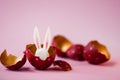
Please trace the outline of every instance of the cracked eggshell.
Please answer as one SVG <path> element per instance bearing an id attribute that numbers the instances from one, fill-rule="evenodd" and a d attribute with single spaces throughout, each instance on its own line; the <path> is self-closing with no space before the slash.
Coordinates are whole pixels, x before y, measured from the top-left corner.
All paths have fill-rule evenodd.
<path id="1" fill-rule="evenodd" d="M 36 57 L 34 52 L 33 54 L 34 50 L 32 50 L 37 48 L 33 45 L 35 44 L 30 44 L 32 48 L 28 47 L 26 47 L 26 51 L 24 52 L 28 59 L 31 65 L 35 67 L 37 69 L 43 70 L 48 68 L 50 65 L 51 67 L 51 65 L 54 61 L 56 54 L 56 49 L 55 48 L 51 46 L 48 51 L 49 53 L 49 58 L 48 56 L 46 60 L 41 60 L 37 55 Z"/>
<path id="2" fill-rule="evenodd" d="M 95 40 L 96 41 L 90 41 L 87 45 L 84 50 L 84 54 L 83 55 L 84 57 L 89 63 L 94 64 L 98 64 L 103 63 L 109 60 L 110 58 L 110 54 L 107 49 L 105 45 L 102 44 Z"/>
<path id="3" fill-rule="evenodd" d="M 3 65 L 7 68 L 11 70 L 18 70 L 19 69 L 25 64 L 26 60 L 26 56 L 24 55 L 22 58 L 18 57 L 15 56 L 11 54 L 7 55 L 7 51 L 5 50 L 4 50 L 1 55 L 0 58 L 0 60 L 2 64 Z"/>
<path id="4" fill-rule="evenodd" d="M 57 52 L 57 55 L 61 57 L 66 57 L 66 52 L 72 45 L 72 41 L 71 43 L 68 39 L 61 35 L 58 35 L 54 37 L 52 43 L 52 45 L 56 48 Z"/>
<path id="5" fill-rule="evenodd" d="M 70 64 L 65 61 L 61 60 L 57 60 L 54 62 L 54 66 L 58 66 L 61 70 L 65 71 L 69 71 L 73 69 L 72 68 Z"/>

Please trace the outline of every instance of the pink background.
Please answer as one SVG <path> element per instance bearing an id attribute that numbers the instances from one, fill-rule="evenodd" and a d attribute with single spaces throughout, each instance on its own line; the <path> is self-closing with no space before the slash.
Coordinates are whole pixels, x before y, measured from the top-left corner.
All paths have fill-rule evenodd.
<path id="1" fill-rule="evenodd" d="M 65 60 L 72 64 L 73 70 L 69 72 L 56 71 L 52 70 L 44 71 L 40 71 L 36 70 L 27 62 L 24 67 L 27 68 L 17 72 L 18 71 L 10 71 L 6 70 L 0 63 L 0 80 L 6 80 L 11 79 L 24 80 L 22 79 L 31 80 L 35 80 L 39 79 L 46 80 L 50 79 L 55 80 L 68 80 L 66 79 L 72 80 L 77 79 L 88 80 L 95 80 L 93 79 L 100 80 L 114 80 L 119 80 L 120 78 L 119 73 L 120 75 L 120 58 L 119 60 L 120 53 L 119 49 L 120 41 L 120 1 L 118 0 L 18 0 L 0 0 L 0 52 L 1 52 L 5 49 L 7 49 L 8 53 L 12 53 L 19 56 L 22 56 L 25 49 L 25 45 L 29 43 L 33 43 L 33 29 L 36 24 L 39 28 L 41 39 L 41 43 L 43 42 L 45 33 L 48 26 L 50 26 L 52 34 L 52 38 L 54 35 L 61 34 L 65 36 L 69 39 L 74 43 L 80 43 L 86 45 L 89 41 L 93 40 L 97 40 L 107 46 L 111 55 L 111 59 L 109 62 L 97 66 L 88 64 L 87 62 L 82 62 L 70 60 Z"/>

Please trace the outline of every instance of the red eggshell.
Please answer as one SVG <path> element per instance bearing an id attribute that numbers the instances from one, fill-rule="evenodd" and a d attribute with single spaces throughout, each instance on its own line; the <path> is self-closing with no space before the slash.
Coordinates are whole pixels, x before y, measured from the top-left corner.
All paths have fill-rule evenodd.
<path id="1" fill-rule="evenodd" d="M 57 55 L 61 57 L 67 57 L 65 52 L 63 52 L 59 49 L 56 47 L 55 47 Z"/>
<path id="2" fill-rule="evenodd" d="M 26 56 L 24 55 L 22 59 L 22 60 L 19 61 L 15 64 L 10 66 L 6 66 L 8 69 L 13 70 L 17 70 L 21 68 L 26 62 Z"/>
<path id="3" fill-rule="evenodd" d="M 89 63 L 94 64 L 99 64 L 107 61 L 111 58 L 105 58 L 107 57 L 103 54 L 101 53 L 103 52 L 101 52 L 97 49 L 90 43 L 85 47 L 83 57 L 84 55 L 84 57 Z M 108 55 L 109 55 L 109 54 L 108 53 Z"/>
<path id="4" fill-rule="evenodd" d="M 55 56 L 55 54 L 49 56 L 46 60 L 42 60 L 38 57 L 34 55 L 33 54 L 30 49 L 28 49 L 23 53 L 25 53 L 28 59 L 32 66 L 33 66 L 37 69 L 43 70 L 49 67 L 50 66 L 52 66 L 50 65 L 54 62 Z M 54 53 L 55 53 L 55 52 L 54 51 Z"/>
<path id="5" fill-rule="evenodd" d="M 56 65 L 60 67 L 61 69 L 65 71 L 69 71 L 73 69 L 72 68 L 70 64 L 65 61 L 61 60 L 57 60 L 54 62 L 54 66 L 56 66 Z"/>

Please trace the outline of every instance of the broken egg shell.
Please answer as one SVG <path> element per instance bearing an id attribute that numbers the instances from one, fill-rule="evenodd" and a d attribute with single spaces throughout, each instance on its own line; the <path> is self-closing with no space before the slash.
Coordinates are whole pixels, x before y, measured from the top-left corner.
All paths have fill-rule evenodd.
<path id="1" fill-rule="evenodd" d="M 65 61 L 61 60 L 57 60 L 54 62 L 54 66 L 59 66 L 62 70 L 67 71 L 68 71 L 72 70 L 72 66 L 71 68 L 70 64 Z"/>
<path id="2" fill-rule="evenodd" d="M 24 52 L 28 59 L 31 65 L 35 67 L 37 69 L 43 70 L 48 68 L 50 65 L 51 67 L 51 65 L 54 61 L 56 55 L 56 51 L 54 47 L 50 47 L 48 51 L 49 53 L 49 57 L 46 58 L 46 60 L 41 60 L 37 55 L 36 57 L 34 52 L 33 54 L 31 49 L 26 49 L 26 51 Z"/>
<path id="3" fill-rule="evenodd" d="M 68 49 L 66 53 L 67 53 L 67 57 L 68 57 L 75 60 L 81 60 L 81 61 L 85 60 L 83 56 L 84 46 L 81 44 L 75 44 L 73 45 Z"/>
<path id="4" fill-rule="evenodd" d="M 28 44 L 27 46 L 26 44 L 26 49 L 30 49 L 32 53 L 36 54 L 35 53 L 37 48 L 36 48 L 35 44 Z"/>
<path id="5" fill-rule="evenodd" d="M 52 43 L 53 46 L 56 47 L 57 51 L 57 55 L 62 57 L 66 57 L 66 52 L 72 45 L 72 41 L 71 43 L 68 39 L 61 35 L 58 35 L 54 37 Z"/>
<path id="6" fill-rule="evenodd" d="M 95 40 L 96 41 L 90 41 L 86 47 L 85 46 L 83 57 L 84 55 L 84 57 L 89 63 L 94 64 L 98 64 L 103 63 L 109 60 L 110 59 L 110 55 L 106 47 L 107 46 L 103 46 L 105 45 L 99 43 L 99 42 Z"/>
<path id="7" fill-rule="evenodd" d="M 3 65 L 7 68 L 11 70 L 18 70 L 19 69 L 25 64 L 26 60 L 26 56 L 24 54 L 23 58 L 17 57 L 11 54 L 10 53 L 7 57 L 7 52 L 8 51 L 4 50 L 1 55 L 0 58 L 0 60 L 2 64 Z"/>
<path id="8" fill-rule="evenodd" d="M 56 47 L 55 46 L 56 52 L 56 54 L 61 57 L 67 57 L 65 52 L 63 52 L 59 49 Z"/>

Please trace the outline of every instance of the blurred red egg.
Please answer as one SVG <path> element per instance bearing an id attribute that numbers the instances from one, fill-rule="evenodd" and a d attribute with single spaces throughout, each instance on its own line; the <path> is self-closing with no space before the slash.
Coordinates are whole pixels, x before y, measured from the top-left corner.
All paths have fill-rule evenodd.
<path id="1" fill-rule="evenodd" d="M 52 43 L 52 45 L 56 48 L 57 52 L 57 55 L 61 57 L 66 57 L 66 52 L 72 45 L 72 41 L 71 43 L 68 39 L 61 35 L 58 35 L 54 37 Z"/>
<path id="2" fill-rule="evenodd" d="M 83 54 L 84 48 L 84 46 L 80 44 L 74 44 L 76 45 L 72 45 L 67 51 L 67 57 L 72 58 L 70 59 L 80 60 L 84 60 Z"/>
<path id="3" fill-rule="evenodd" d="M 102 44 L 97 41 L 90 41 L 87 45 L 84 50 L 84 54 L 83 55 L 84 57 L 89 63 L 94 64 L 98 64 L 103 63 L 109 60 L 110 59 L 110 55 L 105 45 Z"/>

